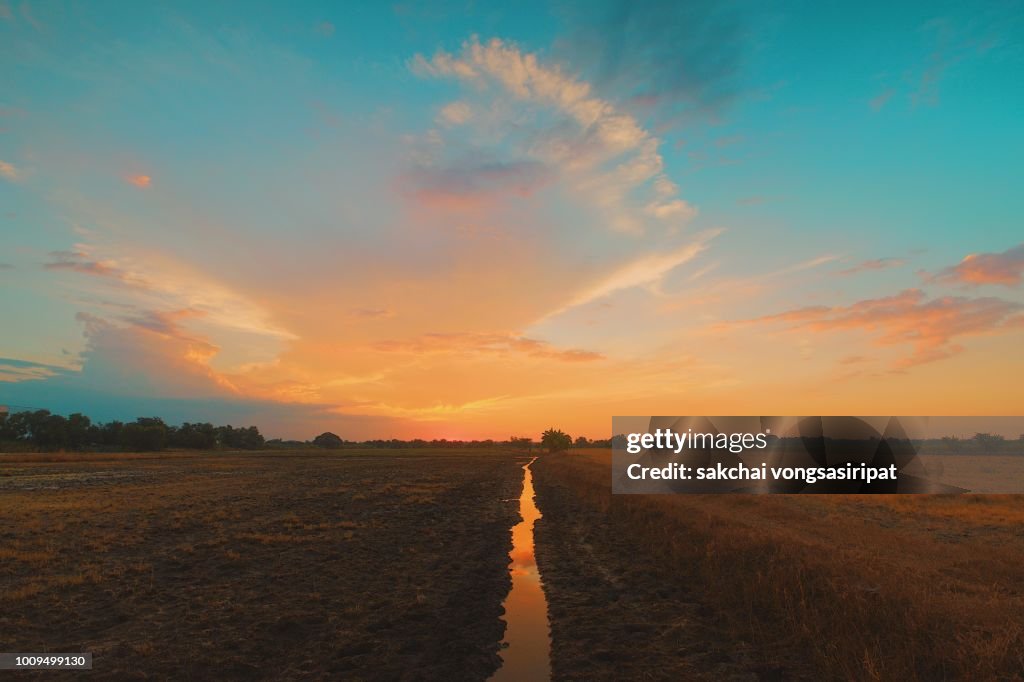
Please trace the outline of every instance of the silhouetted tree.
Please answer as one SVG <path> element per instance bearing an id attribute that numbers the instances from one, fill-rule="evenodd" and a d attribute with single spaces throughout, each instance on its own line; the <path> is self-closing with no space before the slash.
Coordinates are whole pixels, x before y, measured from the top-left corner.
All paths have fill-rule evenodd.
<path id="1" fill-rule="evenodd" d="M 122 432 L 124 427 L 124 423 L 116 420 L 103 424 L 99 429 L 99 444 L 103 446 L 113 448 L 121 445 L 122 441 Z"/>
<path id="2" fill-rule="evenodd" d="M 572 445 L 572 441 L 571 436 L 559 430 L 551 428 L 543 432 L 540 444 L 550 452 L 555 452 L 568 450 Z"/>
<path id="3" fill-rule="evenodd" d="M 343 445 L 343 440 L 335 434 L 331 432 L 324 432 L 313 439 L 313 444 L 319 448 L 330 449 L 340 449 Z"/>
<path id="4" fill-rule="evenodd" d="M 66 446 L 75 449 L 80 449 L 95 441 L 91 438 L 94 434 L 91 421 L 88 416 L 78 413 L 73 413 L 66 419 Z"/>
<path id="5" fill-rule="evenodd" d="M 217 427 L 216 432 L 216 437 L 217 443 L 223 447 L 238 449 L 258 449 L 264 446 L 265 441 L 263 437 L 255 426 L 235 428 L 228 424 L 227 426 Z"/>
<path id="6" fill-rule="evenodd" d="M 25 413 L 6 413 L 0 416 L 0 440 L 4 440 L 13 441 L 25 439 L 28 435 L 28 422 L 25 417 Z"/>
<path id="7" fill-rule="evenodd" d="M 30 413 L 29 420 L 30 437 L 33 444 L 41 448 L 50 450 L 67 448 L 69 444 L 67 421 L 63 416 L 51 414 L 46 409 Z"/>
<path id="8" fill-rule="evenodd" d="M 217 435 L 216 428 L 210 423 L 193 423 L 185 422 L 179 427 L 170 429 L 168 442 L 171 447 L 176 447 L 194 449 L 212 449 L 216 447 L 217 441 Z"/>
<path id="9" fill-rule="evenodd" d="M 120 431 L 121 446 L 130 451 L 154 451 L 163 449 L 167 446 L 168 427 L 159 417 L 139 417 L 135 422 L 124 425 Z"/>

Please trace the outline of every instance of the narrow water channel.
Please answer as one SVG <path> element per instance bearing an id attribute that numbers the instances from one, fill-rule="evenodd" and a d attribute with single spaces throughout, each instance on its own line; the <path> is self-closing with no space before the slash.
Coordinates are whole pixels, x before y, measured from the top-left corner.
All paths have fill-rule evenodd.
<path id="1" fill-rule="evenodd" d="M 503 664 L 490 680 L 497 682 L 541 681 L 550 679 L 550 636 L 547 605 L 534 555 L 534 522 L 542 516 L 535 503 L 531 467 L 535 458 L 524 466 L 524 483 L 520 501 L 521 522 L 512 528 L 513 540 L 510 568 L 512 587 L 504 603 L 506 628 L 501 656 Z"/>

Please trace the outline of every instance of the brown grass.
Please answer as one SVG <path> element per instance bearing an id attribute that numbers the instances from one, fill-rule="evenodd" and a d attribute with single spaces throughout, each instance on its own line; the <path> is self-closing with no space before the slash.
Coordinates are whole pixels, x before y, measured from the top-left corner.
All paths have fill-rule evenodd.
<path id="1" fill-rule="evenodd" d="M 630 535 L 636 555 L 628 560 L 642 563 L 652 580 L 696 586 L 691 595 L 724 641 L 751 643 L 759 669 L 787 671 L 782 676 L 852 680 L 1023 679 L 1024 671 L 1024 535 L 1020 531 L 1024 500 L 1017 496 L 738 496 L 734 495 L 612 496 L 608 453 L 546 457 L 536 468 L 542 512 L 544 486 L 568 490 L 582 509 L 596 510 L 615 533 Z"/>
<path id="2" fill-rule="evenodd" d="M 346 451 L 339 453 L 225 453 L 0 455 L 0 641 L 6 651 L 92 651 L 96 679 L 358 679 L 362 680 L 486 678 L 496 667 L 502 630 L 501 604 L 508 587 L 507 566 L 511 526 L 517 521 L 514 499 L 521 485 L 521 463 L 507 453 L 431 451 L 404 452 Z M 57 672 L 47 672 L 47 679 L 71 679 Z"/>

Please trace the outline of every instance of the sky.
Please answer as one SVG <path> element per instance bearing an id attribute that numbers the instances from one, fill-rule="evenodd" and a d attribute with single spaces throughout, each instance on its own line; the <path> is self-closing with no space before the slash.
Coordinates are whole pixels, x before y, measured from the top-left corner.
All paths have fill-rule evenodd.
<path id="1" fill-rule="evenodd" d="M 613 414 L 860 414 L 1007 415 L 1024 413 L 1024 125 L 1024 8 L 1017 2 L 444 2 L 0 2 L 0 403 L 115 420 L 158 414 L 168 420 L 258 425 L 269 437 L 308 438 L 328 429 L 346 438 L 506 438 L 556 427 L 593 438 L 608 437 Z"/>

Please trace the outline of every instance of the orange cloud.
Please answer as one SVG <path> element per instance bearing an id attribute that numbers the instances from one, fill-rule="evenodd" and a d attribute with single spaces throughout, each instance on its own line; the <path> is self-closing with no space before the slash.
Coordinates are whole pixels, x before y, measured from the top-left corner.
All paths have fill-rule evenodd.
<path id="1" fill-rule="evenodd" d="M 152 178 L 147 175 L 137 174 L 139 175 L 131 175 L 126 177 L 125 180 L 129 183 L 140 188 L 147 188 L 151 186 Z"/>
<path id="2" fill-rule="evenodd" d="M 99 279 L 105 292 L 120 295 L 122 302 L 141 309 L 187 309 L 199 312 L 206 316 L 210 324 L 271 339 L 288 339 L 294 336 L 272 323 L 267 312 L 245 296 L 210 278 L 184 265 L 153 252 L 118 253 L 116 258 L 97 256 L 104 247 L 81 243 L 74 246 L 74 250 L 50 252 L 51 261 L 42 265 L 45 269 L 55 271 L 69 271 L 93 276 Z"/>
<path id="3" fill-rule="evenodd" d="M 450 353 L 463 354 L 470 353 L 507 354 L 511 352 L 522 353 L 531 357 L 556 360 L 566 362 L 586 362 L 604 359 L 604 355 L 591 351 L 576 349 L 558 349 L 543 341 L 510 334 L 454 333 L 429 333 L 410 341 L 385 341 L 375 344 L 374 348 L 381 351 L 406 353 L 420 355 L 427 353 Z"/>
<path id="4" fill-rule="evenodd" d="M 862 330 L 872 334 L 879 345 L 912 345 L 913 353 L 897 363 L 901 368 L 946 358 L 964 349 L 953 340 L 962 337 L 998 333 L 1024 327 L 1024 315 L 1020 312 L 1024 306 L 996 298 L 944 297 L 928 300 L 920 289 L 909 289 L 894 296 L 860 301 L 849 306 L 820 306 L 806 307 L 754 319 L 746 323 L 779 324 L 795 331 L 826 332 L 849 330 Z"/>
<path id="5" fill-rule="evenodd" d="M 949 282 L 970 285 L 996 284 L 1010 287 L 1020 286 L 1024 274 L 1024 243 L 1000 253 L 969 254 L 958 264 L 942 270 L 933 278 L 937 281 Z"/>
<path id="6" fill-rule="evenodd" d="M 21 176 L 21 172 L 12 164 L 6 161 L 0 160 L 0 176 L 10 181 L 17 181 Z"/>

